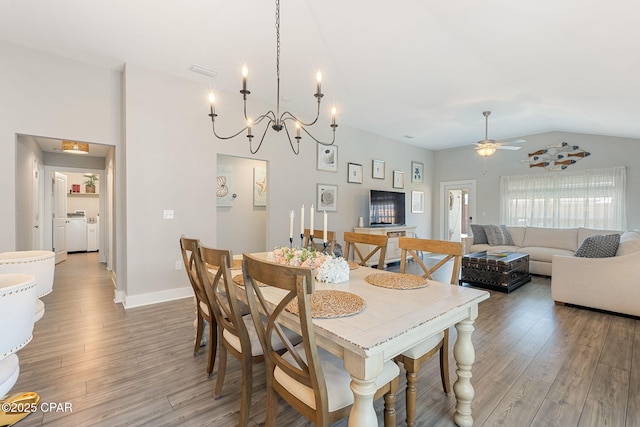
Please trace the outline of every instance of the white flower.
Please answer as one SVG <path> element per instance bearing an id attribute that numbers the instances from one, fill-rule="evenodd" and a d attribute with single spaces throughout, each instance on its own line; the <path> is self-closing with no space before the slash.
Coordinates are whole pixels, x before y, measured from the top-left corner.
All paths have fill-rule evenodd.
<path id="1" fill-rule="evenodd" d="M 321 265 L 316 268 L 315 276 L 317 280 L 329 283 L 339 283 L 349 281 L 349 267 L 347 262 L 341 257 L 338 258 L 328 257 Z"/>

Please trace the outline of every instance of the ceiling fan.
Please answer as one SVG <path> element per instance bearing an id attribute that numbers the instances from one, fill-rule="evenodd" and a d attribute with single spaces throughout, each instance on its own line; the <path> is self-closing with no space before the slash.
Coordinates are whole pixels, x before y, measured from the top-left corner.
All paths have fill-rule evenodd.
<path id="1" fill-rule="evenodd" d="M 522 139 L 499 141 L 491 139 L 488 139 L 488 118 L 492 111 L 484 111 L 483 114 L 485 117 L 485 136 L 484 140 L 478 141 L 476 144 L 476 150 L 478 154 L 484 157 L 489 156 L 495 153 L 496 149 L 509 150 L 518 150 L 522 148 L 521 146 L 504 145 L 506 143 L 522 143 L 527 140 Z"/>

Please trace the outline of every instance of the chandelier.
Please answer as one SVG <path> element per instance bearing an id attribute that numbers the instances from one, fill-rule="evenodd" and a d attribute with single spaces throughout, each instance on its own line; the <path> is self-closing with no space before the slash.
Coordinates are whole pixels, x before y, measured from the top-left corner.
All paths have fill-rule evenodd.
<path id="1" fill-rule="evenodd" d="M 231 136 L 221 136 L 216 132 L 215 123 L 216 114 L 215 109 L 215 97 L 212 92 L 209 97 L 210 107 L 209 117 L 211 117 L 213 133 L 218 139 L 226 140 L 231 139 L 246 131 L 251 154 L 256 154 L 261 146 L 269 127 L 277 132 L 285 130 L 292 150 L 297 156 L 300 150 L 301 130 L 318 143 L 324 145 L 333 145 L 335 141 L 335 132 L 337 125 L 335 121 L 336 111 L 334 106 L 331 111 L 331 117 L 332 139 L 330 143 L 321 141 L 315 138 L 306 128 L 315 124 L 319 118 L 321 101 L 324 96 L 321 91 L 322 73 L 318 72 L 316 76 L 316 92 L 313 96 L 317 99 L 317 112 L 313 121 L 306 123 L 301 121 L 294 115 L 288 111 L 280 112 L 280 1 L 276 0 L 276 11 L 275 15 L 276 27 L 276 42 L 277 53 L 276 62 L 277 92 L 276 111 L 269 110 L 253 120 L 247 116 L 247 96 L 251 93 L 247 88 L 248 69 L 245 65 L 242 70 L 242 88 L 240 92 L 243 98 L 243 110 L 246 126 Z M 251 130 L 263 121 L 267 122 L 259 142 L 255 149 L 252 143 L 254 136 Z M 287 121 L 295 128 L 295 146 L 292 140 Z"/>

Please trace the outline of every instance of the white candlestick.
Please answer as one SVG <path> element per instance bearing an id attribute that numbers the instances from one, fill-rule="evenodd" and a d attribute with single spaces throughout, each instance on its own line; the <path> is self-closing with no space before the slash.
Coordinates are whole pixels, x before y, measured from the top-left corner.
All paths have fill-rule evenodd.
<path id="1" fill-rule="evenodd" d="M 310 236 L 311 238 L 314 234 L 314 206 L 312 203 L 310 210 Z"/>
<path id="2" fill-rule="evenodd" d="M 292 239 L 293 237 L 293 228 L 295 212 L 292 209 L 289 213 L 290 222 L 289 231 L 289 238 Z"/>
<path id="3" fill-rule="evenodd" d="M 300 217 L 300 234 L 303 235 L 304 235 L 304 219 L 305 213 L 304 208 L 304 204 L 303 204 L 300 211 L 301 212 Z"/>
<path id="4" fill-rule="evenodd" d="M 329 241 L 327 239 L 327 226 L 328 220 L 326 211 L 323 211 L 323 241 L 325 242 Z"/>

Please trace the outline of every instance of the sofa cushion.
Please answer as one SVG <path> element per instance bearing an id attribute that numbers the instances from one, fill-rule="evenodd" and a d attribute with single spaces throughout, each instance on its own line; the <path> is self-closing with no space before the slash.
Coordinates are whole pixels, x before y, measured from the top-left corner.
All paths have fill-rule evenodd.
<path id="1" fill-rule="evenodd" d="M 547 228 L 527 227 L 523 244 L 523 246 L 547 247 L 563 249 L 574 251 L 577 249 L 577 228 L 569 229 Z"/>
<path id="2" fill-rule="evenodd" d="M 617 230 L 602 230 L 579 227 L 578 230 L 577 247 L 580 247 L 586 238 L 596 235 L 622 234 L 622 232 Z"/>
<path id="3" fill-rule="evenodd" d="M 486 234 L 484 230 L 484 226 L 483 225 L 475 224 L 471 224 L 470 226 L 472 231 L 473 239 L 473 243 L 476 244 L 486 244 L 488 243 Z"/>
<path id="4" fill-rule="evenodd" d="M 561 255 L 572 256 L 574 255 L 574 251 L 564 249 L 544 247 L 537 247 L 533 246 L 529 247 L 522 247 L 516 252 L 525 253 L 530 256 L 530 261 L 534 261 L 551 263 L 554 255 Z"/>
<path id="5" fill-rule="evenodd" d="M 575 254 L 576 257 L 596 258 L 606 258 L 615 256 L 620 242 L 620 234 L 610 234 L 608 235 L 598 235 L 587 237 Z"/>
<path id="6" fill-rule="evenodd" d="M 523 245 L 526 229 L 526 227 L 513 226 L 509 226 L 508 229 L 511 237 L 513 241 L 513 245 L 516 246 L 521 247 L 525 245 Z"/>
<path id="7" fill-rule="evenodd" d="M 618 248 L 616 254 L 616 256 L 626 255 L 632 253 L 640 251 L 640 230 L 635 230 L 633 231 L 628 231 L 622 234 Z"/>
<path id="8" fill-rule="evenodd" d="M 513 246 L 513 241 L 511 238 L 508 228 L 504 225 L 485 225 L 484 229 L 489 245 L 494 246 L 502 245 L 506 245 Z"/>

